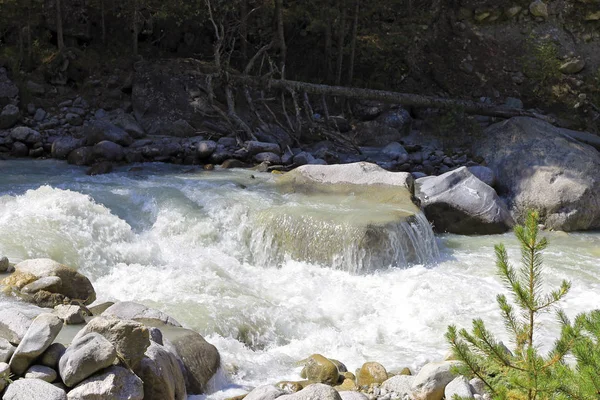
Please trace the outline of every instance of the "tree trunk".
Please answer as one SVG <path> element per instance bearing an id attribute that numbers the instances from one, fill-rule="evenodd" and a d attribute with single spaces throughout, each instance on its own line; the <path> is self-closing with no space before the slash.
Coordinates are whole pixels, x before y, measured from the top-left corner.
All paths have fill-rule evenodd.
<path id="1" fill-rule="evenodd" d="M 63 28 L 62 5 L 62 0 L 56 0 L 56 20 L 57 40 L 57 44 L 59 52 L 64 52 L 64 43 Z"/>
<path id="2" fill-rule="evenodd" d="M 106 31 L 105 12 L 105 6 L 104 1 L 106 0 L 101 0 L 101 18 L 102 38 L 102 44 L 105 45 L 106 43 Z"/>
<path id="3" fill-rule="evenodd" d="M 350 87 L 334 86 L 287 80 L 264 79 L 243 75 L 229 75 L 230 81 L 239 84 L 262 88 L 266 87 L 279 90 L 302 92 L 313 95 L 344 97 L 348 99 L 371 100 L 391 104 L 396 104 L 419 108 L 458 109 L 469 114 L 508 118 L 519 116 L 526 116 L 540 119 L 552 123 L 556 122 L 550 117 L 520 109 L 491 105 L 465 100 L 443 98 L 430 96 Z"/>
<path id="4" fill-rule="evenodd" d="M 132 22 L 133 26 L 132 27 L 132 44 L 133 56 L 136 57 L 138 56 L 139 39 L 138 16 L 138 0 L 134 0 L 134 5 Z"/>
<path id="5" fill-rule="evenodd" d="M 283 80 L 285 77 L 285 69 L 287 54 L 287 47 L 285 39 L 284 23 L 283 16 L 283 0 L 275 0 L 275 6 L 276 18 L 277 30 L 278 42 L 280 54 L 280 69 Z"/>
<path id="6" fill-rule="evenodd" d="M 355 60 L 356 52 L 356 48 L 358 29 L 359 14 L 360 8 L 360 0 L 355 0 L 355 6 L 353 27 L 351 43 L 351 51 L 349 63 L 349 67 L 348 84 L 351 85 L 353 84 L 354 74 Z"/>
<path id="7" fill-rule="evenodd" d="M 332 55 L 332 34 L 330 13 L 329 10 L 325 10 L 325 60 L 326 72 L 325 74 L 326 82 L 331 82 L 331 77 L 332 67 L 331 63 Z"/>
<path id="8" fill-rule="evenodd" d="M 341 82 L 342 73 L 344 50 L 344 44 L 346 25 L 346 14 L 347 12 L 345 4 L 343 0 L 338 1 L 340 16 L 338 38 L 338 54 L 336 68 L 336 85 L 340 86 Z"/>
<path id="9" fill-rule="evenodd" d="M 241 5 L 241 22 L 240 26 L 241 46 L 241 52 L 243 65 L 246 65 L 248 58 L 248 5 L 249 7 L 248 0 L 242 0 Z"/>

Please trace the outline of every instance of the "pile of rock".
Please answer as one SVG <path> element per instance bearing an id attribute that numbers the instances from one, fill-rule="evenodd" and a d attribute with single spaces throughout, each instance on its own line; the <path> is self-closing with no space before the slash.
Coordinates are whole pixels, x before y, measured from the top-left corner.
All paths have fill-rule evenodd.
<path id="1" fill-rule="evenodd" d="M 0 391 L 3 400 L 45 400 L 126 399 L 185 400 L 188 394 L 201 394 L 206 391 L 210 380 L 220 367 L 219 352 L 199 334 L 184 328 L 171 317 L 163 313 L 132 302 L 100 305 L 89 309 L 82 305 L 58 304 L 52 309 L 15 302 L 0 311 Z M 34 293 L 46 292 L 65 302 L 75 301 L 90 293 L 85 304 L 96 298 L 88 279 L 74 270 L 50 260 L 26 260 L 15 266 L 15 272 L 3 281 L 4 289 L 14 289 L 21 293 L 30 294 L 25 288 L 37 285 L 43 288 Z M 62 329 L 66 325 L 71 325 L 74 329 Z"/>
<path id="2" fill-rule="evenodd" d="M 463 399 L 490 399 L 490 394 L 486 394 L 483 382 L 478 379 L 469 380 L 463 376 L 456 376 L 452 371 L 460 362 L 451 360 L 426 364 L 414 377 L 411 372 L 407 367 L 397 373 L 389 373 L 382 364 L 374 362 L 367 362 L 354 373 L 348 372 L 344 364 L 336 360 L 327 358 L 319 354 L 314 354 L 302 362 L 306 365 L 300 375 L 306 380 L 294 382 L 285 381 L 272 385 L 261 386 L 244 395 L 230 400 L 307 400 L 311 399 L 332 400 L 394 400 L 399 399 L 434 400 L 451 399 L 457 395 Z"/>

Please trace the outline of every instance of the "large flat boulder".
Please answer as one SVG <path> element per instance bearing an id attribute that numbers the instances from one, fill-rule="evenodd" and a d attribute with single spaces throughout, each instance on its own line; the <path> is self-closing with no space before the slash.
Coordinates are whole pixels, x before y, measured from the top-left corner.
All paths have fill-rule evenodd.
<path id="1" fill-rule="evenodd" d="M 340 165 L 304 165 L 282 176 L 277 183 L 279 190 L 288 196 L 291 201 L 264 209 L 253 215 L 255 229 L 261 232 L 250 245 L 258 263 L 278 264 L 287 257 L 298 260 L 327 265 L 353 272 L 364 272 L 380 268 L 430 262 L 437 256 L 437 249 L 431 227 L 422 213 L 412 200 L 413 177 L 409 174 L 389 172 L 374 164 L 360 163 Z"/>
<path id="2" fill-rule="evenodd" d="M 510 211 L 518 222 L 522 221 L 529 209 L 537 210 L 547 228 L 566 231 L 585 230 L 600 228 L 600 174 L 600 153 L 594 148 L 575 139 L 572 131 L 561 129 L 538 119 L 518 117 L 490 126 L 472 148 L 474 153 L 483 157 L 496 176 L 499 194 L 508 198 Z"/>
<path id="3" fill-rule="evenodd" d="M 506 206 L 498 196 L 494 189 L 480 180 L 465 167 L 457 169 L 435 177 L 421 178 L 417 180 L 415 193 L 428 220 L 432 222 L 436 231 L 460 234 L 494 234 L 506 232 L 513 226 L 513 220 Z"/>

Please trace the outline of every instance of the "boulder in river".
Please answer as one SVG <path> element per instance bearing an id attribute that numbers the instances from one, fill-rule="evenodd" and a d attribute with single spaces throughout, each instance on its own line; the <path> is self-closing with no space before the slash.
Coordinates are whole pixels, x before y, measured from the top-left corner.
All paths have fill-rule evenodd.
<path id="1" fill-rule="evenodd" d="M 70 346 L 66 350 L 60 359 L 59 364 L 59 372 L 62 380 L 67 387 L 72 387 L 97 372 L 112 365 L 117 358 L 117 353 L 115 348 L 108 340 L 98 333 L 93 332 L 74 339 Z"/>
<path id="2" fill-rule="evenodd" d="M 368 386 L 374 384 L 380 384 L 384 382 L 388 379 L 388 375 L 386 369 L 380 364 L 376 362 L 368 362 L 363 364 L 361 368 L 357 371 L 356 378 L 357 385 L 360 387 L 365 385 Z"/>
<path id="3" fill-rule="evenodd" d="M 331 361 L 325 357 L 319 354 L 312 354 L 307 360 L 304 368 L 301 373 L 302 377 L 310 381 L 334 385 L 339 381 L 339 372 L 337 366 Z"/>
<path id="4" fill-rule="evenodd" d="M 113 366 L 104 370 L 100 373 L 92 376 L 82 382 L 70 391 L 68 395 L 68 400 L 110 399 L 111 400 L 144 400 L 143 383 L 141 379 L 129 370 L 120 366 Z"/>
<path id="5" fill-rule="evenodd" d="M 102 316 L 110 317 L 114 317 L 122 319 L 134 320 L 140 322 L 157 322 L 179 327 L 182 325 L 173 318 L 159 310 L 153 309 L 141 304 L 129 301 L 125 301 L 123 302 L 118 302 L 108 307 L 102 314 Z"/>
<path id="6" fill-rule="evenodd" d="M 465 167 L 457 169 L 436 177 L 421 178 L 417 180 L 415 193 L 428 220 L 432 222 L 436 231 L 460 234 L 493 234 L 507 232 L 513 224 L 512 218 L 506 206 L 498 196 L 495 190 L 478 179 Z"/>
<path id="7" fill-rule="evenodd" d="M 600 153 L 596 149 L 573 138 L 572 131 L 559 128 L 538 119 L 523 117 L 517 117 L 493 125 L 486 129 L 485 133 L 473 146 L 474 153 L 483 157 L 496 176 L 498 193 L 507 198 L 511 212 L 517 221 L 523 221 L 529 210 L 537 210 L 544 225 L 550 229 L 566 231 L 587 230 L 600 228 L 600 174 Z"/>
<path id="8" fill-rule="evenodd" d="M 144 388 L 144 400 L 187 400 L 187 394 L 184 375 L 180 365 L 180 361 L 175 355 L 159 344 L 152 342 L 146 351 L 145 356 L 142 360 L 140 366 L 137 371 L 137 375 L 142 379 Z"/>

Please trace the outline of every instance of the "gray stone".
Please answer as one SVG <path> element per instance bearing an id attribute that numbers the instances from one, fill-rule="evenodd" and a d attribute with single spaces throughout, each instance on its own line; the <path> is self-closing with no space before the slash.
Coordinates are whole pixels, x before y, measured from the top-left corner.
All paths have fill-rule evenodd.
<path id="1" fill-rule="evenodd" d="M 49 367 L 41 365 L 34 365 L 29 367 L 25 373 L 24 378 L 29 379 L 39 379 L 51 383 L 55 381 L 57 377 L 57 372 L 53 369 Z"/>
<path id="2" fill-rule="evenodd" d="M 5 363 L 9 361 L 13 354 L 16 347 L 11 344 L 7 339 L 0 337 L 0 363 Z"/>
<path id="3" fill-rule="evenodd" d="M 64 354 L 66 350 L 65 344 L 60 343 L 52 343 L 48 348 L 43 354 L 39 360 L 42 365 L 55 369 L 58 369 L 59 361 Z"/>
<path id="4" fill-rule="evenodd" d="M 315 159 L 312 154 L 303 151 L 297 154 L 293 157 L 293 161 L 294 165 L 299 166 L 308 165 L 306 164 L 311 164 L 314 160 Z"/>
<path id="5" fill-rule="evenodd" d="M 445 387 L 444 394 L 446 399 L 452 399 L 457 395 L 461 400 L 468 399 L 473 399 L 473 394 L 470 387 L 469 381 L 466 377 L 462 376 L 457 376 Z"/>
<path id="6" fill-rule="evenodd" d="M 63 320 L 66 325 L 76 325 L 85 323 L 86 312 L 82 306 L 76 305 L 65 305 L 61 304 L 54 307 L 54 312 L 57 316 Z"/>
<path id="7" fill-rule="evenodd" d="M 512 227 L 513 222 L 509 212 L 494 190 L 471 174 L 465 166 L 436 177 L 417 180 L 415 193 L 428 220 L 432 222 L 436 231 L 460 234 L 494 234 L 508 231 Z"/>
<path id="8" fill-rule="evenodd" d="M 494 187 L 496 183 L 494 172 L 490 168 L 483 166 L 470 166 L 472 167 L 467 167 L 470 172 L 476 177 L 490 187 Z"/>
<path id="9" fill-rule="evenodd" d="M 139 139 L 145 136 L 144 130 L 141 126 L 137 121 L 133 115 L 126 113 L 119 109 L 118 112 L 114 113 L 111 112 L 110 118 L 112 123 L 126 132 L 134 139 Z M 100 118 L 97 115 L 96 118 Z M 98 114 L 99 109 L 96 113 Z"/>
<path id="10" fill-rule="evenodd" d="M 533 16 L 537 17 L 541 17 L 545 19 L 549 18 L 548 17 L 548 9 L 546 4 L 541 0 L 536 0 L 529 4 L 529 10 Z"/>
<path id="11" fill-rule="evenodd" d="M 112 365 L 117 358 L 117 352 L 114 346 L 108 340 L 98 333 L 90 333 L 85 335 L 76 337 L 60 359 L 59 364 L 59 372 L 62 380 L 66 386 L 73 387 L 95 373 Z"/>
<path id="12" fill-rule="evenodd" d="M 167 350 L 162 346 L 153 342 L 147 350 L 136 373 L 142 379 L 144 388 L 144 400 L 187 400 L 187 394 L 185 380 L 180 364 L 181 361 L 172 353 Z"/>
<path id="13" fill-rule="evenodd" d="M 82 382 L 68 393 L 68 400 L 144 400 L 143 381 L 129 370 L 119 366 L 113 366 L 106 369 L 100 374 L 95 375 L 87 379 Z"/>
<path id="14" fill-rule="evenodd" d="M 133 141 L 132 137 L 127 132 L 107 121 L 100 120 L 96 120 L 84 126 L 82 132 L 85 138 L 87 145 L 92 146 L 104 141 L 108 141 L 116 143 L 122 146 L 129 146 Z"/>
<path id="15" fill-rule="evenodd" d="M 245 145 L 247 151 L 249 156 L 254 156 L 260 153 L 274 153 L 278 155 L 281 155 L 281 150 L 278 144 L 274 143 L 263 142 L 255 141 L 248 141 Z"/>
<path id="16" fill-rule="evenodd" d="M 39 379 L 19 379 L 10 384 L 7 389 L 2 398 L 4 400 L 67 400 L 67 393 L 62 389 L 57 387 L 52 384 Z"/>
<path id="17" fill-rule="evenodd" d="M 488 166 L 496 175 L 498 193 L 507 198 L 513 217 L 520 222 L 524 220 L 528 210 L 539 210 L 542 222 L 548 229 L 567 231 L 595 229 L 600 228 L 600 177 L 597 173 L 600 169 L 600 154 L 597 150 L 574 139 L 571 131 L 559 128 L 538 119 L 518 117 L 488 127 L 481 138 L 474 143 L 473 149 L 476 154 L 484 158 Z"/>
<path id="18" fill-rule="evenodd" d="M 12 308 L 10 309 L 6 309 L 0 310 L 0 337 L 5 339 L 12 344 L 18 345 L 26 334 L 32 322 L 32 320 L 17 310 Z"/>
<path id="19" fill-rule="evenodd" d="M 1 257 L 0 260 L 0 273 L 4 273 L 8 272 L 11 266 L 10 265 L 9 259 L 6 257 Z"/>
<path id="20" fill-rule="evenodd" d="M 281 164 L 281 157 L 278 155 L 274 153 L 270 152 L 262 152 L 264 153 L 259 153 L 253 156 L 254 161 L 258 162 L 259 163 L 266 162 L 272 164 Z"/>
<path id="21" fill-rule="evenodd" d="M 381 385 L 381 389 L 394 394 L 401 399 L 411 395 L 412 391 L 412 385 L 415 378 L 414 376 L 406 375 L 397 375 L 388 379 Z"/>
<path id="22" fill-rule="evenodd" d="M 158 322 L 174 326 L 181 327 L 180 323 L 166 314 L 158 310 L 150 308 L 141 304 L 128 301 L 123 302 L 117 302 L 106 309 L 102 314 L 102 316 L 109 317 L 114 317 L 129 320 L 133 320 L 144 323 L 149 321 L 154 323 Z"/>
<path id="23" fill-rule="evenodd" d="M 55 276 L 48 276 L 37 279 L 33 282 L 26 285 L 20 291 L 24 293 L 34 294 L 41 290 L 52 292 L 59 292 L 62 285 L 62 281 L 59 277 Z"/>
<path id="24" fill-rule="evenodd" d="M 87 146 L 85 147 L 81 147 L 71 151 L 68 155 L 67 159 L 68 163 L 80 166 L 93 164 L 95 158 L 93 148 L 93 146 Z"/>
<path id="25" fill-rule="evenodd" d="M 220 367 L 220 356 L 218 351 L 213 345 L 209 343 L 198 333 L 187 329 L 179 328 L 169 329 L 169 337 L 170 343 L 166 347 L 183 361 L 186 381 L 186 388 L 189 395 L 196 394 L 203 394 L 207 389 L 208 383 Z"/>
<path id="26" fill-rule="evenodd" d="M 20 117 L 20 113 L 18 107 L 11 104 L 7 104 L 2 110 L 0 114 L 0 129 L 8 129 L 12 127 L 19 121 Z"/>
<path id="27" fill-rule="evenodd" d="M 46 117 L 46 111 L 41 108 L 38 108 L 35 112 L 34 116 L 34 120 L 37 122 L 42 122 Z"/>
<path id="28" fill-rule="evenodd" d="M 143 357 L 146 350 L 150 343 L 148 329 L 140 323 L 129 320 L 123 320 L 111 317 L 96 317 L 89 322 L 75 337 L 76 340 L 90 333 L 95 332 L 99 333 L 111 342 L 130 368 L 135 369 Z"/>
<path id="29" fill-rule="evenodd" d="M 58 159 L 66 159 L 72 151 L 83 146 L 83 140 L 68 136 L 58 138 L 52 143 L 51 152 L 51 157 Z"/>
<path id="30" fill-rule="evenodd" d="M 279 400 L 342 400 L 338 392 L 330 386 L 320 383 L 316 383 L 308 386 L 302 390 L 296 393 L 288 395 L 284 395 L 277 398 Z"/>
<path id="31" fill-rule="evenodd" d="M 559 68 L 560 71 L 564 74 L 577 74 L 582 71 L 585 67 L 586 63 L 584 59 L 572 59 L 574 60 L 569 60 L 563 63 Z"/>
<path id="32" fill-rule="evenodd" d="M 20 126 L 14 128 L 11 132 L 11 136 L 13 140 L 21 142 L 30 145 L 37 143 L 42 141 L 42 135 L 38 132 L 28 127 Z"/>
<path id="33" fill-rule="evenodd" d="M 408 153 L 405 149 L 400 143 L 396 142 L 392 142 L 382 149 L 381 153 L 386 160 L 392 161 L 396 161 L 400 163 L 406 162 L 409 158 Z"/>
<path id="34" fill-rule="evenodd" d="M 80 126 L 83 124 L 83 120 L 81 116 L 75 113 L 66 113 L 65 118 L 67 123 L 73 126 Z"/>
<path id="35" fill-rule="evenodd" d="M 153 342 L 157 344 L 162 345 L 164 344 L 162 331 L 159 329 L 155 327 L 148 327 L 149 331 L 150 339 Z"/>
<path id="36" fill-rule="evenodd" d="M 22 375 L 36 358 L 42 354 L 50 345 L 59 334 L 63 326 L 62 320 L 55 315 L 45 313 L 38 316 L 33 320 L 29 328 L 14 353 L 10 361 L 11 371 L 18 376 Z"/>
<path id="37" fill-rule="evenodd" d="M 200 159 L 204 159 L 208 158 L 214 153 L 217 148 L 217 143 L 211 140 L 207 140 L 205 141 L 201 141 L 196 145 L 197 154 Z"/>
<path id="38" fill-rule="evenodd" d="M 285 392 L 273 385 L 264 385 L 258 387 L 254 389 L 250 392 L 244 398 L 244 400 L 274 400 L 285 394 Z"/>
<path id="39" fill-rule="evenodd" d="M 369 400 L 369 398 L 364 394 L 359 392 L 349 391 L 343 391 L 339 392 L 341 399 L 342 400 Z"/>
<path id="40" fill-rule="evenodd" d="M 27 145 L 21 142 L 17 141 L 13 143 L 11 154 L 15 157 L 27 157 L 29 154 L 29 149 Z"/>
<path id="41" fill-rule="evenodd" d="M 125 152 L 124 148 L 120 145 L 116 143 L 109 141 L 105 140 L 100 142 L 93 146 L 93 153 L 96 158 L 107 161 L 122 161 L 125 157 Z"/>
<path id="42" fill-rule="evenodd" d="M 445 362 L 430 363 L 423 366 L 419 372 L 414 378 L 411 389 L 412 389 L 412 394 L 415 400 L 442 400 L 445 388 L 455 377 L 452 372 L 452 368 L 461 363 L 457 361 L 443 361 Z"/>

